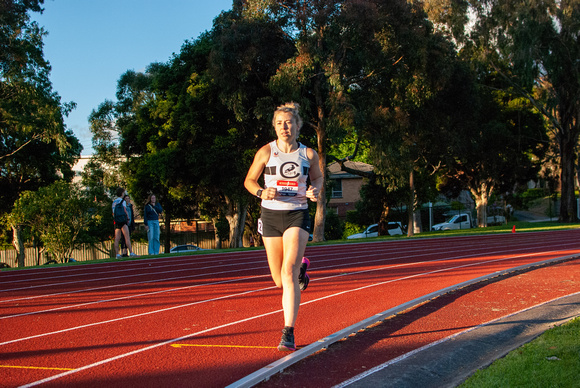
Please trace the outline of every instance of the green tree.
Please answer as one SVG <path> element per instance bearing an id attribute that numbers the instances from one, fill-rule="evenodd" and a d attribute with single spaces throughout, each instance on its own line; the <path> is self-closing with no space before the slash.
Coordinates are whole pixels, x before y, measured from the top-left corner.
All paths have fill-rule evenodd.
<path id="1" fill-rule="evenodd" d="M 384 23 L 384 16 L 391 4 L 396 7 L 407 2 L 355 1 L 321 0 L 315 1 L 251 1 L 244 2 L 247 12 L 257 15 L 267 15 L 281 24 L 288 35 L 295 39 L 296 53 L 281 66 L 277 74 L 272 80 L 272 89 L 281 101 L 293 100 L 301 104 L 305 124 L 302 130 L 302 141 L 316 149 L 320 158 L 320 167 L 326 182 L 326 166 L 330 148 L 341 143 L 356 122 L 357 114 L 351 95 L 359 90 L 364 90 L 376 79 L 372 76 L 397 60 L 390 58 L 385 62 L 378 61 L 376 53 L 380 51 L 380 31 L 387 27 Z M 324 239 L 324 224 L 326 217 L 325 184 L 317 202 L 313 235 L 316 242 Z"/>
<path id="2" fill-rule="evenodd" d="M 272 81 L 273 88 L 282 99 L 294 100 L 300 103 L 305 125 L 301 132 L 304 142 L 318 151 L 320 167 L 324 181 L 316 207 L 316 212 L 314 220 L 313 241 L 323 241 L 327 208 L 326 203 L 327 158 L 330 139 L 334 139 L 339 142 L 338 131 L 343 128 L 333 126 L 332 115 L 342 111 L 348 112 L 344 91 L 348 88 L 346 78 L 341 77 L 347 53 L 352 53 L 355 47 L 341 46 L 340 29 L 347 27 L 340 21 L 342 1 L 329 0 L 309 2 L 304 1 L 277 3 L 271 4 L 271 12 L 286 22 L 286 30 L 293 33 L 297 50 L 296 54 L 281 67 L 276 77 Z M 345 32 L 351 31 L 347 28 Z"/>
<path id="3" fill-rule="evenodd" d="M 94 153 L 85 169 L 85 174 L 83 178 L 88 187 L 96 189 L 102 193 L 107 192 L 114 193 L 117 187 L 123 186 L 125 183 L 121 173 L 120 167 L 123 160 L 118 144 L 118 129 L 116 124 L 117 116 L 116 105 L 111 101 L 104 101 L 97 109 L 92 111 L 89 117 L 90 128 L 92 135 L 92 146 Z"/>
<path id="4" fill-rule="evenodd" d="M 531 158 L 541 155 L 544 138 L 541 123 L 525 104 L 502 93 L 493 93 L 497 88 L 505 85 L 476 64 L 471 67 L 457 57 L 451 39 L 462 34 L 464 27 L 447 30 L 437 27 L 443 22 L 462 22 L 461 11 L 466 9 L 466 2 L 428 2 L 426 9 L 437 23 L 435 30 L 420 9 L 423 4 L 417 3 L 412 12 L 401 14 L 390 24 L 392 40 L 385 40 L 384 52 L 402 59 L 395 70 L 375 87 L 377 95 L 369 104 L 374 123 L 366 128 L 371 145 L 371 163 L 377 166 L 376 173 L 383 178 L 387 190 L 399 191 L 403 187 L 408 187 L 410 194 L 407 204 L 409 210 L 417 209 L 418 204 L 434 197 L 435 177 L 446 174 L 445 181 L 451 178 L 470 190 L 476 200 L 480 225 L 485 226 L 485 209 L 493 191 L 501 185 L 505 189 L 519 180 L 529 179 L 537 170 Z M 412 235 L 414 221 L 418 220 L 410 211 L 408 234 Z M 446 12 L 438 12 L 433 7 L 433 3 L 448 5 Z"/>
<path id="5" fill-rule="evenodd" d="M 279 66 L 293 51 L 293 44 L 278 26 L 270 20 L 247 18 L 242 15 L 238 6 L 237 11 L 226 12 L 215 19 L 213 29 L 191 42 L 186 42 L 179 53 L 164 64 L 151 64 L 145 73 L 126 72 L 118 82 L 117 103 L 103 103 L 91 118 L 95 135 L 99 140 L 98 152 L 114 157 L 116 151 L 128 159 L 120 164 L 124 178 L 135 197 L 145 197 L 148 191 L 156 192 L 165 210 L 165 224 L 169 226 L 171 218 L 200 216 L 214 220 L 216 226 L 222 218 L 228 220 L 230 247 L 241 245 L 248 201 L 253 199 L 242 189 L 243 181 L 254 152 L 271 135 L 271 113 L 275 105 L 267 84 Z M 116 148 L 113 133 L 119 134 Z M 168 232 L 165 244 L 168 250 Z"/>
<path id="6" fill-rule="evenodd" d="M 67 114 L 74 107 L 74 103 L 61 104 L 60 97 L 52 91 L 52 86 L 48 78 L 50 67 L 49 63 L 44 59 L 42 38 L 46 33 L 37 23 L 30 20 L 29 12 L 42 12 L 43 0 L 3 0 L 0 5 L 0 162 L 20 152 L 25 151 L 27 147 L 37 141 L 49 143 L 54 141 L 60 151 L 65 152 L 71 145 L 64 129 L 62 115 Z"/>
<path id="7" fill-rule="evenodd" d="M 476 204 L 478 226 L 482 227 L 487 226 L 486 208 L 495 190 L 503 193 L 510 192 L 519 184 L 523 184 L 536 177 L 548 142 L 541 116 L 533 108 L 527 101 L 521 98 L 513 98 L 514 94 L 503 92 L 503 79 L 484 73 L 483 78 L 476 81 L 476 73 L 462 65 L 463 71 L 458 71 L 454 76 L 449 88 L 437 101 L 434 108 L 445 114 L 446 120 L 440 124 L 446 128 L 440 132 L 447 146 L 444 161 L 444 167 L 440 172 L 446 176 L 443 186 L 454 185 L 458 182 L 472 194 Z"/>
<path id="8" fill-rule="evenodd" d="M 230 233 L 230 247 L 241 246 L 244 226 L 247 223 L 251 231 L 257 231 L 257 218 L 252 216 L 248 217 L 248 206 L 257 200 L 243 189 L 243 180 L 256 150 L 273 138 L 271 116 L 276 104 L 269 88 L 269 82 L 281 64 L 285 62 L 295 51 L 294 42 L 282 29 L 280 25 L 266 15 L 255 14 L 244 8 L 238 3 L 231 12 L 224 13 L 215 20 L 211 33 L 212 43 L 208 64 L 208 73 L 215 85 L 220 101 L 235 116 L 235 121 L 230 123 L 228 132 L 218 135 L 212 145 L 211 165 L 224 167 L 221 174 L 212 174 L 213 181 L 212 186 L 219 188 L 220 195 L 226 206 L 224 214 L 229 223 Z M 231 155 L 235 155 L 237 162 L 231 166 Z"/>
<path id="9" fill-rule="evenodd" d="M 111 209 L 111 202 L 116 196 L 115 192 L 118 187 L 127 187 L 127 182 L 124 176 L 124 169 L 120 168 L 125 158 L 121 155 L 118 143 L 118 136 L 116 124 L 116 115 L 115 104 L 110 101 L 104 101 L 89 117 L 90 129 L 93 135 L 92 142 L 94 152 L 89 161 L 85 166 L 82 173 L 82 184 L 85 189 L 87 197 L 92 198 L 94 202 L 93 208 L 94 214 L 87 238 L 85 242 L 94 244 L 100 249 L 107 249 L 104 245 L 95 243 L 110 240 L 113 233 L 113 221 Z M 140 202 L 143 198 L 130 194 Z M 142 214 L 137 205 L 135 210 L 138 214 Z"/>
<path id="10" fill-rule="evenodd" d="M 28 14 L 30 12 L 41 12 L 44 0 L 3 0 L 0 4 L 0 24 L 2 27 L 0 30 L 0 70 L 1 74 L 14 74 L 26 71 L 30 71 L 37 67 L 46 67 L 46 61 L 44 60 L 41 43 L 43 32 L 36 23 L 32 23 Z"/>
<path id="11" fill-rule="evenodd" d="M 428 200 L 433 196 L 434 179 L 431 174 L 437 166 L 433 156 L 441 156 L 437 149 L 442 146 L 438 133 L 440 129 L 434 124 L 439 113 L 430 107 L 448 85 L 454 66 L 455 51 L 448 39 L 434 31 L 419 3 L 395 2 L 377 2 L 381 14 L 375 35 L 376 46 L 372 53 L 367 54 L 368 68 L 375 69 L 364 81 L 361 86 L 350 91 L 351 100 L 358 113 L 359 137 L 369 143 L 368 162 L 376 167 L 375 172 L 378 181 L 374 183 L 385 190 L 383 206 L 380 223 L 386 222 L 394 198 L 400 198 L 402 190 L 407 192 L 406 204 L 409 216 L 407 234 L 412 235 L 415 231 L 416 210 L 421 202 Z"/>
<path id="12" fill-rule="evenodd" d="M 405 218 L 405 210 L 408 199 L 408 187 L 402 187 L 398 190 L 393 190 L 387 177 L 376 175 L 366 181 L 365 185 L 362 186 L 360 191 L 361 199 L 356 205 L 356 211 L 350 213 L 347 217 L 349 221 L 362 226 L 368 226 L 377 222 L 379 226 L 378 232 L 380 236 L 384 235 L 389 236 L 388 225 L 388 221 L 400 222 L 403 227 L 402 230 L 406 231 L 408 221 Z M 348 234 L 360 232 L 365 228 L 360 229 L 354 232 Z"/>
<path id="13" fill-rule="evenodd" d="M 528 1 L 518 0 L 487 0 L 485 1 L 470 1 L 470 14 L 473 19 L 473 28 L 466 31 L 462 39 L 465 43 L 463 49 L 471 56 L 477 56 L 492 69 L 505 79 L 509 86 L 510 91 L 529 100 L 538 111 L 542 113 L 558 145 L 560 161 L 560 179 L 561 193 L 560 222 L 572 222 L 576 220 L 576 203 L 574 189 L 576 149 L 580 132 L 580 106 L 579 102 L 580 88 L 580 22 L 580 5 L 579 1 L 539 0 Z"/>
<path id="14" fill-rule="evenodd" d="M 60 262 L 64 262 L 71 257 L 72 251 L 82 243 L 82 233 L 87 231 L 93 217 L 91 210 L 93 203 L 85 194 L 79 185 L 59 181 L 35 191 L 25 191 L 16 202 L 12 211 L 7 217 L 8 222 L 14 230 L 24 227 L 30 228 L 32 234 L 38 236 L 46 249 Z M 23 267 L 23 262 L 18 264 Z"/>
<path id="15" fill-rule="evenodd" d="M 177 217 L 187 217 L 194 208 L 195 189 L 190 184 L 195 181 L 194 176 L 188 175 L 193 170 L 187 155 L 194 141 L 188 128 L 181 126 L 187 114 L 182 111 L 172 111 L 178 108 L 187 108 L 187 102 L 178 99 L 180 91 L 191 86 L 190 75 L 179 74 L 171 64 L 151 64 L 145 73 L 128 71 L 122 75 L 118 82 L 117 93 L 117 102 L 106 101 L 90 116 L 91 128 L 97 156 L 95 174 L 95 179 L 102 179 L 102 183 L 109 191 L 115 187 L 122 186 L 127 188 L 138 203 L 144 203 L 149 193 L 154 193 L 164 208 L 165 238 L 164 246 L 167 252 L 170 247 L 170 222 Z"/>
<path id="16" fill-rule="evenodd" d="M 134 197 L 144 199 L 150 191 L 155 193 L 164 207 L 165 225 L 170 225 L 172 219 L 193 217 L 199 214 L 213 220 L 216 226 L 222 216 L 230 222 L 230 244 L 237 244 L 241 241 L 243 217 L 248 196 L 240 190 L 247 165 L 250 158 L 254 136 L 243 132 L 244 126 L 236 121 L 233 113 L 221 102 L 220 91 L 208 73 L 208 62 L 213 42 L 211 34 L 203 34 L 198 40 L 184 43 L 179 53 L 166 64 L 152 64 L 145 73 L 126 72 L 118 82 L 117 103 L 104 103 L 93 117 L 96 129 L 104 129 L 100 135 L 103 143 L 103 153 L 115 154 L 115 147 L 108 148 L 112 138 L 107 137 L 113 130 L 119 137 L 117 151 L 128 159 L 120 164 L 124 177 Z M 165 245 L 169 250 L 169 231 L 167 229 Z"/>
<path id="17" fill-rule="evenodd" d="M 42 0 L 6 0 L 0 2 L 0 201 L 0 213 L 5 214 L 10 212 L 15 201 L 21 193 L 27 190 L 35 190 L 60 178 L 72 179 L 72 166 L 80 154 L 82 147 L 74 135 L 64 127 L 63 117 L 74 107 L 74 103 L 62 103 L 58 94 L 53 91 L 49 78 L 50 66 L 43 56 L 42 41 L 45 31 L 34 22 L 30 21 L 29 12 L 41 12 Z M 18 253 L 18 263 L 24 264 L 24 253 L 20 242 L 20 230 L 16 228 L 13 232 L 15 247 Z"/>

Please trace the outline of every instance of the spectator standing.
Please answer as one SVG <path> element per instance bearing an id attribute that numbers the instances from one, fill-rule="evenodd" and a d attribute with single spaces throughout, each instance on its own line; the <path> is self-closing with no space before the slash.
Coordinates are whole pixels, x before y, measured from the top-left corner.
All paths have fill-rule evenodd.
<path id="1" fill-rule="evenodd" d="M 123 199 L 125 200 L 126 210 L 128 218 L 127 224 L 129 232 L 129 237 L 133 232 L 135 228 L 134 214 L 133 209 L 133 205 L 131 202 L 130 196 L 126 193 Z M 123 237 L 120 241 L 120 245 L 122 257 L 128 257 L 128 254 L 126 242 Z"/>
<path id="2" fill-rule="evenodd" d="M 115 254 L 117 259 L 121 259 L 122 257 L 119 250 L 119 244 L 121 237 L 123 237 L 130 256 L 135 257 L 137 256 L 132 250 L 129 231 L 127 223 L 129 219 L 127 212 L 126 204 L 123 198 L 125 194 L 125 189 L 120 187 L 116 191 L 117 198 L 113 201 L 112 205 L 112 209 L 114 218 L 115 218 L 115 208 L 117 204 L 121 203 L 127 217 L 126 218 L 125 222 L 114 220 L 115 233 L 114 248 Z"/>
<path id="3" fill-rule="evenodd" d="M 160 248 L 160 231 L 159 218 L 163 211 L 161 205 L 157 201 L 155 194 L 150 194 L 145 205 L 144 212 L 144 222 L 148 238 L 148 255 L 155 255 L 159 254 Z"/>

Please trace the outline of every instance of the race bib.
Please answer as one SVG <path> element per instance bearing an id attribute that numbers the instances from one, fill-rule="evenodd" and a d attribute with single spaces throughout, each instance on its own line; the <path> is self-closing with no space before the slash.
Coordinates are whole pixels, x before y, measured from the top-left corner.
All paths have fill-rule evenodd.
<path id="1" fill-rule="evenodd" d="M 298 186 L 299 186 L 297 181 L 292 181 L 278 180 L 276 184 L 277 191 L 280 196 L 287 196 L 292 197 L 297 195 L 298 193 Z"/>

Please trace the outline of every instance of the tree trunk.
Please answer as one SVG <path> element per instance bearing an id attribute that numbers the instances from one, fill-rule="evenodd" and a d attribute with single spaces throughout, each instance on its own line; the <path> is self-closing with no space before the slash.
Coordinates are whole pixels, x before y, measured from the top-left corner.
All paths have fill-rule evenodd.
<path id="1" fill-rule="evenodd" d="M 477 216 L 477 227 L 487 227 L 487 208 L 489 203 L 489 199 L 493 190 L 495 186 L 494 184 L 486 181 L 487 182 L 480 183 L 480 187 L 471 187 L 470 190 L 475 199 Z"/>
<path id="2" fill-rule="evenodd" d="M 258 232 L 258 219 L 254 217 L 252 211 L 247 211 L 244 215 L 245 221 L 245 226 L 247 226 L 249 230 L 250 234 L 253 239 L 253 246 L 263 246 L 262 237 Z M 249 204 L 248 207 L 249 209 Z"/>
<path id="3" fill-rule="evenodd" d="M 482 197 L 475 196 L 476 207 L 477 217 L 477 223 L 478 227 L 486 227 L 487 225 L 487 213 L 488 199 L 484 197 L 486 196 L 480 196 Z"/>
<path id="4" fill-rule="evenodd" d="M 33 237 L 33 248 L 35 249 L 36 255 L 36 264 L 37 266 L 40 265 L 40 260 L 42 251 L 40 248 L 39 241 L 38 237 L 34 236 Z"/>
<path id="5" fill-rule="evenodd" d="M 379 226 L 378 231 L 379 236 L 388 235 L 387 225 L 389 212 L 390 212 L 390 206 L 387 205 L 389 204 L 383 203 L 383 210 L 382 210 L 378 225 Z"/>
<path id="6" fill-rule="evenodd" d="M 326 185 L 323 183 L 316 204 L 316 210 L 314 226 L 313 235 L 313 242 L 319 242 L 324 241 L 325 218 L 326 216 Z M 327 182 L 326 181 L 326 155 L 319 153 L 319 163 L 323 178 L 323 182 Z"/>
<path id="7" fill-rule="evenodd" d="M 574 152 L 575 142 L 570 139 L 570 136 L 566 136 L 562 133 L 560 136 L 561 174 L 561 201 L 559 222 L 568 223 L 577 222 L 576 202 L 574 182 L 574 176 L 575 154 Z"/>
<path id="8" fill-rule="evenodd" d="M 18 267 L 25 267 L 25 249 L 21 234 L 22 234 L 22 229 L 20 225 L 16 226 L 12 226 L 13 235 L 13 239 L 12 243 L 17 253 L 17 259 Z"/>
<path id="9" fill-rule="evenodd" d="M 165 221 L 165 236 L 164 241 L 165 253 L 169 253 L 171 248 L 171 217 L 168 211 L 164 212 L 165 218 L 164 223 Z"/>
<path id="10" fill-rule="evenodd" d="M 215 245 L 216 249 L 220 249 L 222 248 L 221 239 L 218 233 L 218 218 L 213 218 L 212 220 L 214 228 L 214 233 Z"/>
<path id="11" fill-rule="evenodd" d="M 419 208 L 413 213 L 414 222 L 413 223 L 414 229 L 414 233 L 422 233 L 421 213 Z"/>
<path id="12" fill-rule="evenodd" d="M 229 228 L 229 247 L 234 248 L 243 247 L 243 234 L 245 222 L 245 215 L 247 211 L 248 205 L 243 205 L 238 201 L 233 200 L 226 198 L 228 214 L 226 214 L 226 219 L 228 220 Z"/>
<path id="13" fill-rule="evenodd" d="M 409 188 L 410 194 L 407 212 L 408 216 L 407 236 L 410 237 L 414 236 L 415 232 L 414 221 L 414 206 L 416 199 L 416 191 L 414 181 L 414 171 L 411 169 L 409 176 Z"/>
<path id="14" fill-rule="evenodd" d="M 314 92 L 316 101 L 317 115 L 317 121 L 318 119 L 316 130 L 317 136 L 319 160 L 319 165 L 323 179 L 323 183 L 318 198 L 316 209 L 315 221 L 313 233 L 313 242 L 319 242 L 324 241 L 324 236 L 326 212 L 326 182 L 327 178 L 326 163 L 326 117 L 324 109 L 324 100 L 322 96 L 320 76 L 318 76 L 315 81 L 314 86 Z"/>

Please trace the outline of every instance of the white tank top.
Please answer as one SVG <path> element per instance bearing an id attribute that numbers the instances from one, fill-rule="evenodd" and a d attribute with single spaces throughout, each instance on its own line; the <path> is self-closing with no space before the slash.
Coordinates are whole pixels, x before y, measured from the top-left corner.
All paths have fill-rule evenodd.
<path id="1" fill-rule="evenodd" d="M 307 181 L 310 165 L 306 153 L 307 147 L 299 143 L 299 149 L 290 153 L 284 153 L 279 150 L 276 141 L 270 142 L 271 154 L 264 170 L 264 175 L 265 187 L 275 187 L 278 192 L 274 200 L 261 200 L 262 207 L 273 210 L 295 210 L 308 208 L 306 195 L 307 185 Z"/>

